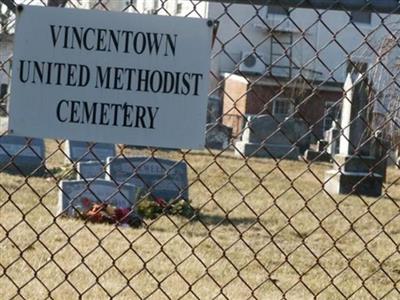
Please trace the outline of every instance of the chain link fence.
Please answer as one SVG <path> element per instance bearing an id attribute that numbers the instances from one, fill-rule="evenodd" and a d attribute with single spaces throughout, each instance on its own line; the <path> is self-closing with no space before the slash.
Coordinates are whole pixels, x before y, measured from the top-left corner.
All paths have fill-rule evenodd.
<path id="1" fill-rule="evenodd" d="M 104 0 L 36 1 L 9 1 L 1 1 L 0 66 L 0 95 L 2 125 L 7 122 L 15 19 L 13 11 L 17 4 L 117 11 L 134 14 L 150 14 L 211 19 L 217 21 L 212 52 L 205 150 L 163 149 L 125 145 L 108 145 L 59 140 L 12 137 L 3 125 L 0 134 L 0 299 L 345 299 L 400 299 L 400 101 L 399 92 L 400 50 L 399 46 L 400 18 L 396 13 L 400 7 L 396 2 L 338 1 L 267 1 L 240 1 L 108 1 Z"/>

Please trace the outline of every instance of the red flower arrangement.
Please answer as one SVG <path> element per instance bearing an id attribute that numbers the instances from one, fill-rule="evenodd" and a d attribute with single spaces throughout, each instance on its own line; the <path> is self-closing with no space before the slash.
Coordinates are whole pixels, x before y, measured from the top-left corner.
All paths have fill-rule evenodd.
<path id="1" fill-rule="evenodd" d="M 165 208 L 168 206 L 168 202 L 164 199 L 161 197 L 155 197 L 154 200 L 160 207 Z"/>
<path id="2" fill-rule="evenodd" d="M 82 217 L 92 222 L 101 223 L 110 223 L 127 224 L 131 226 L 137 226 L 140 224 L 140 220 L 137 215 L 133 212 L 131 208 L 125 208 L 117 207 L 111 204 L 105 203 L 99 203 L 92 201 L 87 198 L 82 199 L 82 204 L 85 210 L 81 214 Z"/>

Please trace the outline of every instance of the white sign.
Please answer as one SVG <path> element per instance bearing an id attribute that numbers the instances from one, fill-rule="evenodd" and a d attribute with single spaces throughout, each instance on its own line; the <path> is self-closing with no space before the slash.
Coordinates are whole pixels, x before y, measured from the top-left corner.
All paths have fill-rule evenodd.
<path id="1" fill-rule="evenodd" d="M 205 139 L 205 128 L 210 61 L 212 22 L 204 19 L 184 18 L 59 8 L 24 6 L 17 19 L 11 92 L 9 129 L 16 135 L 35 137 L 64 138 L 74 140 L 178 148 L 203 148 Z"/>

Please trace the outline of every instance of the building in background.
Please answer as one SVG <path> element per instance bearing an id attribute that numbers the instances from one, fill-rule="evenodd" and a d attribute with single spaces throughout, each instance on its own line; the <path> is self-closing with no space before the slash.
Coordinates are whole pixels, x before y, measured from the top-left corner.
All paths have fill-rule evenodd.
<path id="1" fill-rule="evenodd" d="M 374 50 L 379 48 L 381 42 L 387 35 L 385 28 L 380 25 L 383 17 L 386 25 L 398 24 L 400 18 L 395 15 L 388 17 L 367 12 L 319 11 L 311 9 L 285 9 L 279 6 L 260 6 L 176 0 L 125 0 L 121 1 L 107 0 L 72 0 L 67 2 L 66 7 L 84 8 L 200 18 L 217 19 L 219 26 L 211 58 L 210 94 L 221 99 L 221 122 L 233 128 L 233 135 L 239 135 L 245 123 L 245 116 L 254 114 L 271 113 L 280 121 L 289 116 L 301 118 L 311 127 L 316 138 L 321 138 L 338 114 L 343 83 L 348 72 L 355 68 L 366 70 L 377 61 L 377 54 Z M 12 36 L 6 37 L 2 29 L 0 53 L 0 80 L 2 84 L 8 84 L 12 41 Z M 40 1 L 35 0 L 28 3 L 42 5 Z M 29 1 L 18 1 L 25 4 Z"/>
<path id="2" fill-rule="evenodd" d="M 373 70 L 374 101 L 373 114 L 373 129 L 381 132 L 383 140 L 394 146 L 394 151 L 400 163 L 400 48 L 398 44 L 398 37 L 400 30 L 393 30 L 394 35 L 386 38 L 381 41 L 381 46 L 379 49 L 379 57 Z"/>
<path id="3" fill-rule="evenodd" d="M 11 62 L 13 42 L 13 38 L 14 34 L 12 29 L 13 25 L 12 13 L 7 8 L 4 4 L 0 4 L 0 116 L 5 115 L 7 100 L 8 89 L 10 81 L 11 71 Z"/>
<path id="4" fill-rule="evenodd" d="M 280 120 L 290 116 L 299 116 L 311 127 L 316 138 L 321 138 L 324 132 L 330 128 L 339 111 L 340 99 L 343 94 L 342 88 L 347 73 L 354 69 L 367 70 L 376 60 L 377 54 L 373 49 L 378 49 L 382 40 L 388 33 L 381 24 L 383 17 L 385 24 L 396 24 L 400 21 L 398 16 L 387 17 L 360 11 L 347 13 L 342 11 L 303 9 L 288 9 L 278 6 L 260 6 L 175 0 L 163 1 L 143 1 L 137 0 L 137 8 L 146 13 L 215 19 L 219 21 L 219 26 L 216 41 L 213 48 L 211 86 L 210 93 L 219 94 L 222 101 L 223 123 L 234 128 L 234 134 L 239 134 L 244 124 L 246 115 L 270 113 Z"/>
<path id="5" fill-rule="evenodd" d="M 11 68 L 11 62 L 13 43 L 13 34 L 4 33 L 0 33 L 0 46 L 1 44 L 0 51 L 0 85 L 2 86 L 1 90 L 2 92 L 4 88 L 3 85 L 7 85 L 9 84 Z"/>

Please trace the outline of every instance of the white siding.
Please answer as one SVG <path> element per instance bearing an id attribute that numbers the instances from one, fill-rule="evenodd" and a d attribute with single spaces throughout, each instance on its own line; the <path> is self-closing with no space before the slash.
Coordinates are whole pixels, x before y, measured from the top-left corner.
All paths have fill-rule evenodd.
<path id="1" fill-rule="evenodd" d="M 10 63 L 9 59 L 12 55 L 12 37 L 4 37 L 4 36 L 0 34 L 0 46 L 1 44 L 0 51 L 0 84 L 9 84 L 10 79 L 7 73 L 10 74 L 11 63 Z"/>
<path id="2" fill-rule="evenodd" d="M 387 33 L 380 25 L 381 20 L 385 15 L 372 14 L 371 24 L 355 23 L 349 23 L 350 17 L 346 12 L 338 11 L 319 11 L 321 16 L 318 22 L 319 15 L 314 9 L 296 9 L 290 13 L 291 21 L 287 23 L 293 28 L 299 27 L 300 31 L 293 34 L 292 61 L 294 65 L 321 73 L 318 79 L 333 81 L 344 82 L 348 56 L 354 61 L 364 61 L 372 63 L 376 60 L 376 56 L 372 48 L 379 49 L 379 43 Z M 204 17 L 220 20 L 218 35 L 219 41 L 216 41 L 213 52 L 218 54 L 214 59 L 213 64 L 218 66 L 215 70 L 222 72 L 231 72 L 238 68 L 237 62 L 241 59 L 242 53 L 255 50 L 263 56 L 268 65 L 271 60 L 271 35 L 264 23 L 275 24 L 276 20 L 269 15 L 267 20 L 267 7 L 236 4 L 232 5 L 216 3 L 201 3 L 196 6 L 191 1 L 171 0 L 164 3 L 164 8 L 172 15 L 176 14 L 177 3 L 182 3 L 182 10 L 179 16 Z M 394 15 L 385 19 L 385 24 L 399 23 L 399 16 Z M 276 64 L 285 64 L 283 59 L 275 60 Z M 162 10 L 159 14 L 168 14 Z M 285 17 L 278 15 L 275 19 Z M 371 44 L 370 48 L 365 41 Z M 140 2 L 151 2 L 142 0 Z M 223 46 L 224 51 L 220 52 Z"/>

